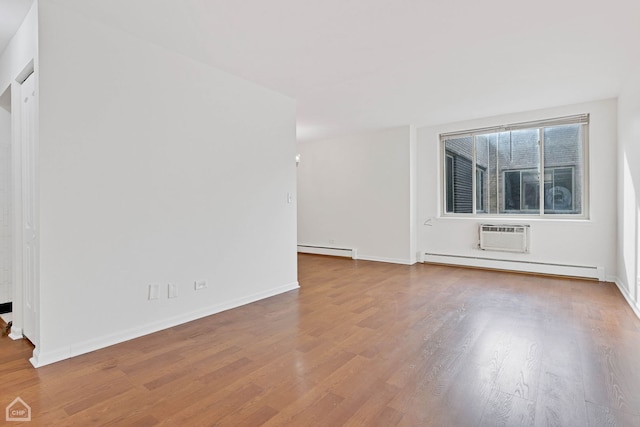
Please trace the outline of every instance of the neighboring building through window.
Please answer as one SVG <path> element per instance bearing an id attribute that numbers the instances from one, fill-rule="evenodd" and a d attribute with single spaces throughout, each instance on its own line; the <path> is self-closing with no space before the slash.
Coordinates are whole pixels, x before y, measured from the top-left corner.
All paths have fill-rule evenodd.
<path id="1" fill-rule="evenodd" d="M 476 186 L 475 184 L 476 192 L 476 213 L 485 213 L 485 205 L 486 195 L 485 186 L 486 188 L 485 179 L 485 169 L 479 166 L 476 166 Z"/>
<path id="2" fill-rule="evenodd" d="M 588 114 L 555 119 L 461 132 L 441 135 L 444 168 L 443 209 L 445 214 L 520 215 L 559 215 L 586 216 L 586 151 L 588 123 Z"/>

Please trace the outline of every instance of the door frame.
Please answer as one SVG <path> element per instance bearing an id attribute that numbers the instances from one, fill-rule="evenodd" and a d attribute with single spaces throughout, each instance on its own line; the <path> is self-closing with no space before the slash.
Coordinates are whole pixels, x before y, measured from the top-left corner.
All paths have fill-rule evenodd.
<path id="1" fill-rule="evenodd" d="M 38 78 L 33 59 L 11 83 L 11 104 L 12 114 L 11 118 L 12 136 L 11 140 L 12 160 L 12 202 L 13 206 L 12 265 L 13 293 L 13 324 L 10 336 L 13 339 L 24 339 L 23 332 L 25 309 L 25 301 L 24 297 L 25 287 L 23 270 L 24 266 L 24 259 L 23 255 L 24 245 L 23 232 L 26 219 L 23 208 L 24 202 L 23 181 L 22 177 L 26 159 L 23 155 L 23 150 L 21 125 L 23 104 L 22 99 L 22 85 L 27 78 L 33 74 L 35 89 L 34 127 L 33 131 L 34 143 L 33 162 L 35 166 L 32 171 L 35 188 L 34 194 L 30 195 L 34 204 L 36 230 L 39 230 L 39 213 L 38 196 L 39 188 L 37 167 L 38 163 L 38 116 Z M 36 366 L 40 342 L 40 295 L 39 270 L 39 236 L 37 236 L 34 243 L 35 253 L 35 273 L 33 288 L 33 303 L 35 307 L 34 330 L 33 336 L 29 338 L 35 346 L 34 357 L 29 361 Z"/>

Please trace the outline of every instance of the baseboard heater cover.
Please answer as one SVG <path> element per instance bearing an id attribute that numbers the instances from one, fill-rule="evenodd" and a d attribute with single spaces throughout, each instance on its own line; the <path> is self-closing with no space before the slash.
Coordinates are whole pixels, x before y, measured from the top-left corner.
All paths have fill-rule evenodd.
<path id="1" fill-rule="evenodd" d="M 604 267 L 585 266 L 527 261 L 508 260 L 495 258 L 429 253 L 424 253 L 421 261 L 426 263 L 430 262 L 437 263 L 457 265 L 486 268 L 517 271 L 532 273 L 588 278 L 596 279 L 600 281 L 605 281 L 605 274 Z"/>
<path id="2" fill-rule="evenodd" d="M 346 257 L 354 259 L 357 259 L 357 250 L 352 248 L 329 247 L 327 246 L 305 245 L 297 245 L 297 251 L 300 253 L 317 254 L 322 255 L 337 256 Z"/>

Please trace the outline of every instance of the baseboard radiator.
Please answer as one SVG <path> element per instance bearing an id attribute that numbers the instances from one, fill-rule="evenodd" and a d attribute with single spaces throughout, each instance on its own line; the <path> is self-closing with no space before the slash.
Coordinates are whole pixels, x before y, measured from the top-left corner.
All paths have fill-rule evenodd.
<path id="1" fill-rule="evenodd" d="M 296 250 L 300 253 L 316 254 L 334 256 L 349 257 L 347 258 L 357 259 L 357 250 L 353 248 L 330 247 L 328 246 L 304 245 L 298 245 Z"/>
<path id="2" fill-rule="evenodd" d="M 530 229 L 529 225 L 502 225 L 480 224 L 479 229 L 479 249 L 490 251 L 497 251 L 523 253 L 529 253 L 529 237 Z"/>
<path id="3" fill-rule="evenodd" d="M 466 256 L 434 253 L 421 253 L 420 261 L 426 263 L 433 263 L 455 265 L 502 270 L 514 271 L 530 273 L 596 279 L 600 281 L 605 281 L 605 274 L 604 267 L 572 265 L 566 264 L 559 264 L 529 261 L 522 261 L 499 259 L 500 258 Z"/>

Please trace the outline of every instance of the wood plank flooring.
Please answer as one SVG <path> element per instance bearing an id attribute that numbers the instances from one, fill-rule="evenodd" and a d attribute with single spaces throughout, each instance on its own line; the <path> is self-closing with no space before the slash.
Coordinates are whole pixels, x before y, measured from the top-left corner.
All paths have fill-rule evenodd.
<path id="1" fill-rule="evenodd" d="M 113 425 L 122 426 L 284 426 L 640 426 L 640 323 L 612 283 L 543 277 L 424 264 L 406 266 L 300 254 L 299 271 L 301 289 L 35 370 L 27 362 L 33 348 L 26 342 L 0 338 L 0 410 L 19 395 L 32 407 L 33 421 L 28 425 L 65 426 Z"/>

